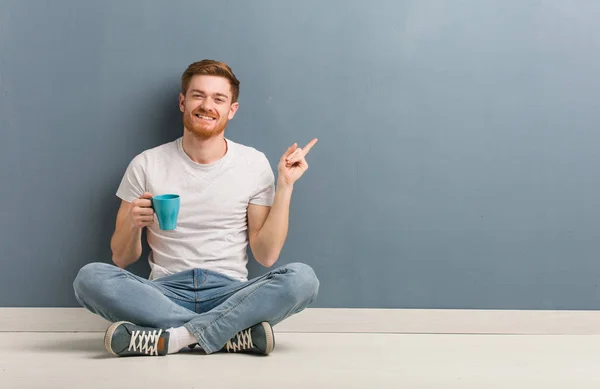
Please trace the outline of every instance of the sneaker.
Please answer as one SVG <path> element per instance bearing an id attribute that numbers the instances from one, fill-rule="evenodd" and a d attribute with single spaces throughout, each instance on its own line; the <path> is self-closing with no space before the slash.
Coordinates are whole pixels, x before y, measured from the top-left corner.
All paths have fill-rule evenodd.
<path id="1" fill-rule="evenodd" d="M 112 324 L 107 330 L 105 336 L 105 347 L 108 352 L 116 356 L 166 355 L 168 350 L 169 337 L 170 333 L 162 329 L 148 327 L 138 326 L 126 321 L 120 321 Z"/>
<path id="2" fill-rule="evenodd" d="M 275 345 L 274 334 L 273 330 L 270 324 L 265 321 L 245 330 L 239 332 L 224 346 L 223 350 L 231 353 L 246 352 L 262 354 L 267 355 L 273 351 Z"/>

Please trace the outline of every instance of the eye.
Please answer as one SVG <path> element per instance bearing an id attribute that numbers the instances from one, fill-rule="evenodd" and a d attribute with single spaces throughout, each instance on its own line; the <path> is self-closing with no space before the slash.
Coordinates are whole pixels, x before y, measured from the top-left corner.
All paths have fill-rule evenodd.
<path id="1" fill-rule="evenodd" d="M 225 100 L 221 98 L 217 98 L 216 101 L 220 103 L 223 103 L 224 101 Z"/>

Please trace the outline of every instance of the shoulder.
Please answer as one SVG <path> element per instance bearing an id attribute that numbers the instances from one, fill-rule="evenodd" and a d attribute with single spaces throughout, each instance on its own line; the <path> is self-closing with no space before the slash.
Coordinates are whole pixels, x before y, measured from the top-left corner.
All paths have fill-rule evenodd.
<path id="1" fill-rule="evenodd" d="M 251 167 L 256 167 L 265 166 L 265 164 L 270 165 L 268 159 L 264 153 L 253 147 L 241 144 L 227 139 L 228 143 L 231 147 L 235 148 L 235 154 L 238 161 L 247 165 Z"/>
<path id="2" fill-rule="evenodd" d="M 177 143 L 179 140 L 178 138 L 177 140 L 162 144 L 143 151 L 138 154 L 132 159 L 131 164 L 139 166 L 146 166 L 151 163 L 158 160 L 162 160 L 170 157 L 177 153 Z"/>

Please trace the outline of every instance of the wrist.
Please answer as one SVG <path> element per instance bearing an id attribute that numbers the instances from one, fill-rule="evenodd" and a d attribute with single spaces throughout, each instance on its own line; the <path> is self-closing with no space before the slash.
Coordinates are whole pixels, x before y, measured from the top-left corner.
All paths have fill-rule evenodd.
<path id="1" fill-rule="evenodd" d="M 292 193 L 294 184 L 286 182 L 284 179 L 280 178 L 279 178 L 277 182 L 277 185 L 276 190 L 279 190 Z"/>

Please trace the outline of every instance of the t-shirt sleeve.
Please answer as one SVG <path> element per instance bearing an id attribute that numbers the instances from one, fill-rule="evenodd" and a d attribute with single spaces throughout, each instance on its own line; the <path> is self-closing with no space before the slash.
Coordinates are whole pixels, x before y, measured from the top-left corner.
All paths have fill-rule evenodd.
<path id="1" fill-rule="evenodd" d="M 116 195 L 124 201 L 131 202 L 135 199 L 140 197 L 146 190 L 146 176 L 145 172 L 146 170 L 144 164 L 145 158 L 140 154 L 133 159 L 128 166 L 119 186 Z"/>
<path id="2" fill-rule="evenodd" d="M 273 205 L 275 189 L 274 178 L 274 173 L 266 156 L 262 153 L 258 161 L 257 166 L 258 176 L 256 189 L 249 202 L 252 204 L 268 206 Z"/>

